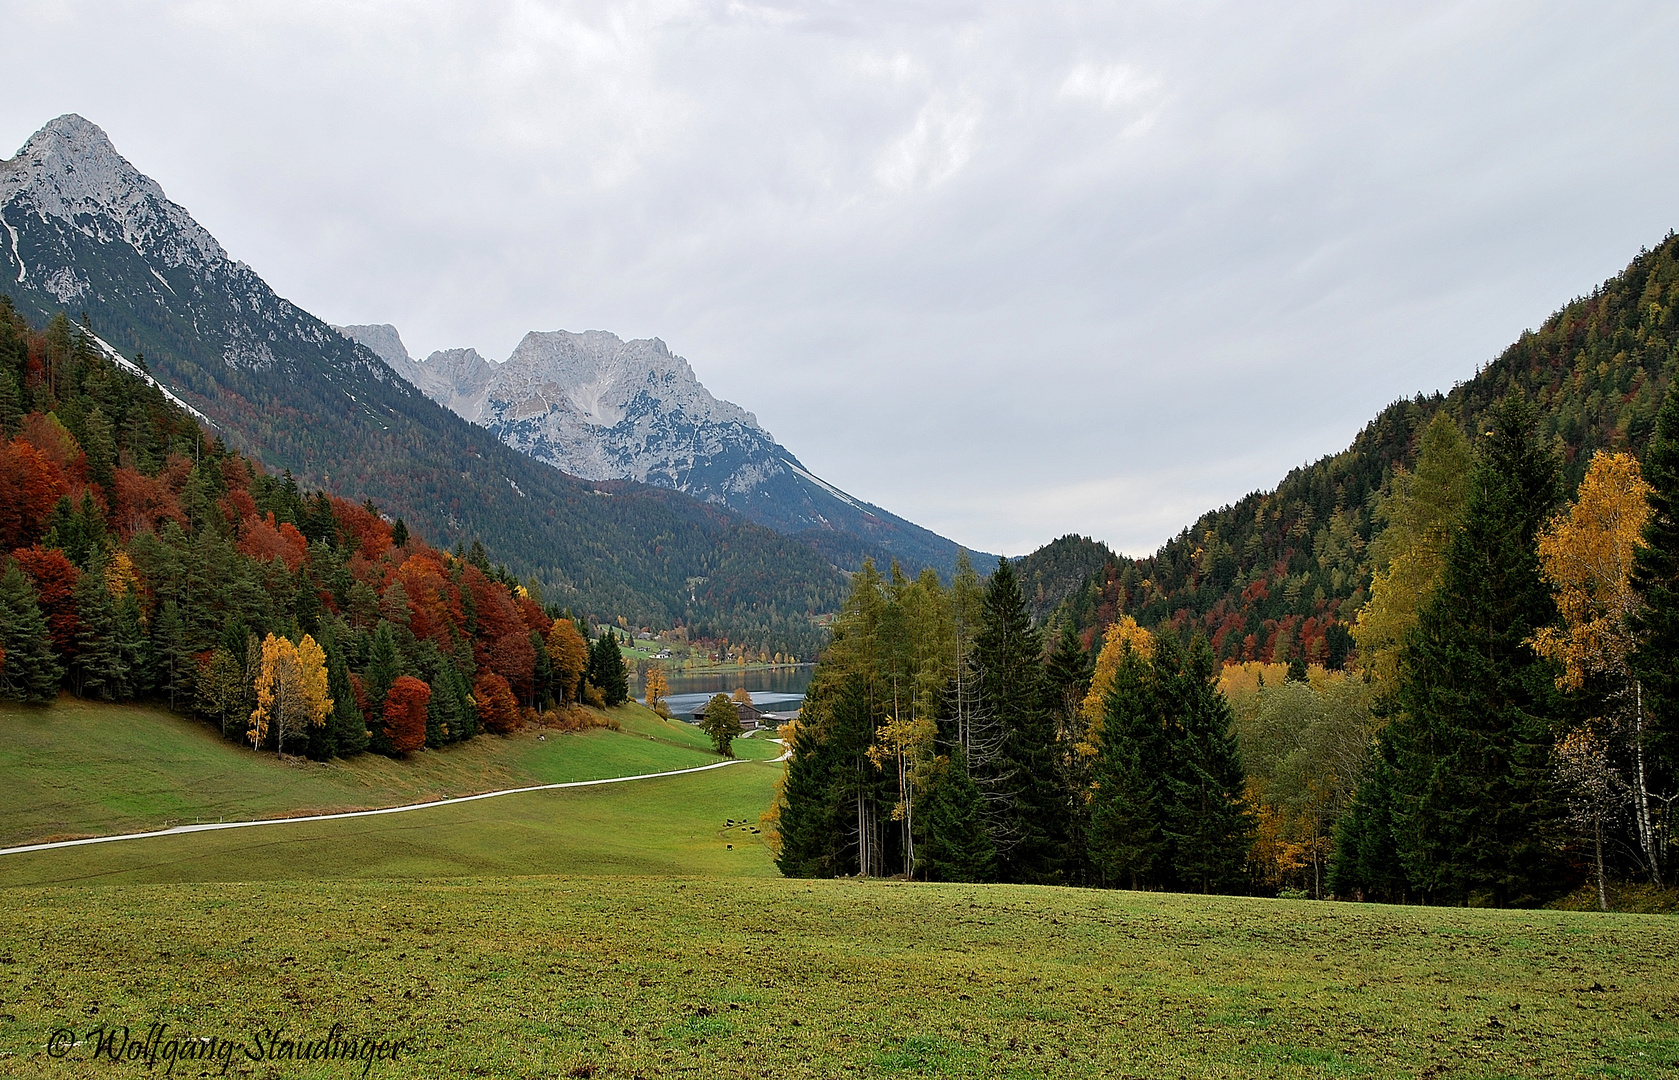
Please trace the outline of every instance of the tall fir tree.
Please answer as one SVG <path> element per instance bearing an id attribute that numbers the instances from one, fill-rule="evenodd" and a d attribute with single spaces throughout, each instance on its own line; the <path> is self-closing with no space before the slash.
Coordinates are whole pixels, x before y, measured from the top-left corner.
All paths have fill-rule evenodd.
<path id="1" fill-rule="evenodd" d="M 918 873 L 924 872 L 927 880 L 953 882 L 988 882 L 996 879 L 995 853 L 985 825 L 980 791 L 969 773 L 965 754 L 958 743 L 953 749 L 942 776 L 926 795 L 922 818 L 925 834 L 918 852 Z"/>
<path id="2" fill-rule="evenodd" d="M 628 677 L 616 636 L 609 628 L 604 628 L 591 649 L 587 678 L 601 693 L 608 707 L 622 704 L 628 700 Z"/>
<path id="3" fill-rule="evenodd" d="M 1651 513 L 1643 534 L 1643 546 L 1637 553 L 1632 583 L 1642 605 L 1631 621 L 1637 644 L 1630 665 L 1642 688 L 1641 715 L 1635 737 L 1633 768 L 1645 769 L 1644 790 L 1669 796 L 1679 789 L 1679 389 L 1670 388 L 1657 418 L 1656 428 L 1642 465 L 1643 478 L 1652 487 L 1647 497 Z M 1656 881 L 1671 880 L 1671 829 L 1651 830 L 1662 839 L 1652 875 Z"/>
<path id="4" fill-rule="evenodd" d="M 52 650 L 47 622 L 39 608 L 32 586 L 15 561 L 8 558 L 0 575 L 0 648 L 4 654 L 0 659 L 0 697 L 32 703 L 49 703 L 56 697 L 64 672 Z"/>
<path id="5" fill-rule="evenodd" d="M 1554 891 L 1557 881 L 1556 811 L 1547 770 L 1552 725 L 1562 709 L 1553 665 L 1539 657 L 1529 643 L 1536 630 L 1556 622 L 1558 609 L 1540 573 L 1536 537 L 1559 498 L 1559 467 L 1555 454 L 1536 431 L 1536 413 L 1523 397 L 1511 395 L 1494 408 L 1480 446 L 1460 527 L 1451 542 L 1441 584 L 1421 611 L 1401 653 L 1397 714 L 1391 725 L 1394 759 L 1393 811 L 1397 852 L 1411 887 L 1435 901 L 1518 905 L 1535 903 Z"/>
<path id="6" fill-rule="evenodd" d="M 1088 860 L 1089 796 L 1092 763 L 1088 726 L 1082 708 L 1094 675 L 1095 655 L 1086 647 L 1070 621 L 1063 624 L 1054 649 L 1045 665 L 1045 703 L 1055 727 L 1058 780 L 1068 807 L 1065 831 L 1066 877 L 1073 883 L 1089 879 L 1091 868 Z"/>
<path id="7" fill-rule="evenodd" d="M 76 651 L 71 660 L 70 683 L 77 696 L 117 700 L 126 696 L 128 673 L 119 632 L 118 607 L 106 584 L 104 559 L 96 559 L 74 585 L 73 596 L 77 612 Z"/>
<path id="8" fill-rule="evenodd" d="M 1054 721 L 1045 705 L 1042 634 L 1033 624 L 1010 561 L 1003 557 L 993 573 L 985 594 L 982 626 L 975 643 L 975 657 L 980 676 L 982 706 L 1006 732 L 1002 755 L 1004 815 L 999 835 L 993 837 L 1003 880 L 1046 883 L 1065 880 L 1067 799 L 1057 768 Z"/>
<path id="9" fill-rule="evenodd" d="M 1232 731 L 1234 718 L 1228 702 L 1217 686 L 1218 664 L 1206 639 L 1198 634 L 1185 652 L 1169 634 L 1161 639 L 1153 659 L 1165 688 L 1163 698 L 1171 704 L 1171 754 L 1164 771 L 1169 798 L 1164 827 L 1172 845 L 1174 878 L 1181 888 L 1206 893 L 1230 890 L 1240 882 L 1253 828 L 1245 801 L 1245 778 L 1240 752 Z"/>
<path id="10" fill-rule="evenodd" d="M 160 691 L 167 695 L 173 710 L 193 700 L 195 667 L 192 646 L 188 639 L 187 623 L 182 614 L 181 605 L 172 599 L 166 599 L 160 607 L 153 624 L 151 648 L 156 667 L 156 683 Z"/>
<path id="11" fill-rule="evenodd" d="M 1087 845 L 1091 863 L 1103 882 L 1137 889 L 1163 884 L 1167 876 L 1169 845 L 1164 826 L 1165 806 L 1164 774 L 1169 756 L 1164 725 L 1157 698 L 1155 672 L 1152 662 L 1127 646 L 1124 650 L 1105 701 L 1097 755 L 1093 768 L 1090 819 Z"/>
<path id="12" fill-rule="evenodd" d="M 325 726 L 330 732 L 333 752 L 338 756 L 347 758 L 363 752 L 368 748 L 369 735 L 366 718 L 357 704 L 338 628 L 330 624 L 323 628 L 322 647 L 326 657 L 328 680 L 328 692 L 333 700 L 333 708 Z"/>
<path id="13" fill-rule="evenodd" d="M 1396 848 L 1393 806 L 1394 774 L 1394 750 L 1389 728 L 1383 729 L 1360 779 L 1350 805 L 1336 825 L 1335 848 L 1330 862 L 1328 884 L 1331 893 L 1339 898 L 1404 902 L 1408 897 L 1408 886 Z"/>
<path id="14" fill-rule="evenodd" d="M 366 720 L 370 735 L 368 748 L 376 753 L 392 756 L 398 751 L 385 731 L 384 706 L 392 686 L 404 673 L 391 625 L 388 621 L 381 620 L 374 633 L 364 683 L 367 708 Z"/>

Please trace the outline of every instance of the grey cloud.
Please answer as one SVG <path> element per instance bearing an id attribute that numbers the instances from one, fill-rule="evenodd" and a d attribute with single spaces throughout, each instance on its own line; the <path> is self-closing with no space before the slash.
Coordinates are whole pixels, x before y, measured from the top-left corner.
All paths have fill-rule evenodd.
<path id="1" fill-rule="evenodd" d="M 752 410 L 826 480 L 977 548 L 1021 552 L 1069 530 L 1147 551 L 1204 510 L 1276 481 L 1287 468 L 1345 445 L 1362 421 L 1394 397 L 1451 385 L 1560 303 L 1591 288 L 1675 224 L 1675 9 L 1659 4 L 1510 3 L 783 4 L 669 3 L 6 5 L 16 36 L 76 42 L 75 50 L 14 49 L 0 131 L 15 146 L 51 115 L 78 110 L 284 294 L 333 322 L 395 322 L 416 354 L 457 345 L 504 357 L 527 330 L 600 328 L 670 342 L 714 393 Z"/>

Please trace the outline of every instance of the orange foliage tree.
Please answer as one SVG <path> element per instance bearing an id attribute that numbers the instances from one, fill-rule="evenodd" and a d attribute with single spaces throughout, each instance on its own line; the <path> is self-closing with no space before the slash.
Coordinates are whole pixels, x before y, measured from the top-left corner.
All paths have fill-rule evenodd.
<path id="1" fill-rule="evenodd" d="M 404 675 L 397 678 L 393 684 L 384 704 L 384 730 L 393 750 L 399 753 L 407 753 L 424 747 L 426 736 L 426 717 L 432 689 L 424 682 L 411 676 Z"/>
<path id="2" fill-rule="evenodd" d="M 81 573 L 60 549 L 32 548 L 14 550 L 13 555 L 21 569 L 34 584 L 39 608 L 47 621 L 53 650 L 62 656 L 70 656 L 76 652 L 76 634 L 79 624 L 72 592 Z"/>
<path id="3" fill-rule="evenodd" d="M 473 694 L 480 722 L 485 729 L 496 734 L 508 734 L 518 730 L 521 724 L 517 702 L 506 679 L 492 672 L 479 675 L 474 684 Z"/>
<path id="4" fill-rule="evenodd" d="M 0 544 L 7 548 L 23 546 L 38 540 L 45 531 L 48 519 L 59 497 L 69 491 L 58 471 L 45 455 L 23 439 L 14 439 L 10 443 L 0 442 L 0 491 L 7 493 L 0 500 Z"/>
<path id="5" fill-rule="evenodd" d="M 554 621 L 547 635 L 547 645 L 554 672 L 554 677 L 561 689 L 562 701 L 568 703 L 576 701 L 582 678 L 587 668 L 589 651 L 586 641 L 571 620 L 562 618 Z"/>

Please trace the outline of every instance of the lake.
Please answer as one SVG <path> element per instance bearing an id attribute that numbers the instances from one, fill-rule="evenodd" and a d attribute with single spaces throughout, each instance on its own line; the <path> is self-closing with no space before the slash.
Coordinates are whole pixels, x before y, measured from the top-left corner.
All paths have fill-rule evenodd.
<path id="1" fill-rule="evenodd" d="M 731 694 L 743 686 L 751 695 L 754 705 L 763 711 L 776 712 L 792 711 L 800 707 L 814 670 L 813 664 L 790 667 L 694 673 L 675 671 L 665 672 L 671 688 L 665 701 L 674 715 L 689 721 L 717 693 Z M 631 691 L 641 701 L 644 696 L 640 680 L 631 676 Z"/>

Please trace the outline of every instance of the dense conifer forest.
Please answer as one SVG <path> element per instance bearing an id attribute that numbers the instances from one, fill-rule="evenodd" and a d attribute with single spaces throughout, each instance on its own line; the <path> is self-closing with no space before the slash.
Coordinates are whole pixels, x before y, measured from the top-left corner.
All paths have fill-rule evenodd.
<path id="1" fill-rule="evenodd" d="M 605 706 L 627 698 L 625 666 L 610 632 L 591 644 L 571 614 L 543 604 L 539 587 L 491 564 L 482 543 L 440 551 L 374 505 L 301 489 L 289 473 L 276 476 L 211 437 L 152 382 L 113 363 L 84 329 L 59 316 L 37 333 L 0 297 L 0 556 L 0 697 L 44 704 L 66 689 L 85 697 L 116 701 L 155 699 L 214 724 L 228 738 L 257 748 L 321 758 L 372 751 L 396 755 L 515 728 L 530 720 L 571 728 L 607 722 L 579 703 Z"/>

